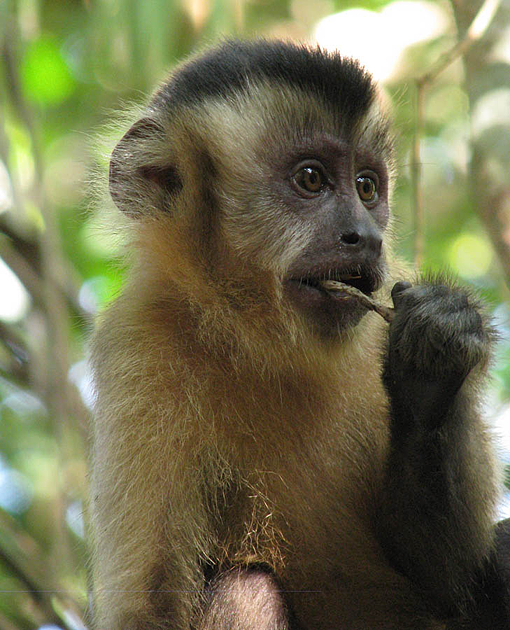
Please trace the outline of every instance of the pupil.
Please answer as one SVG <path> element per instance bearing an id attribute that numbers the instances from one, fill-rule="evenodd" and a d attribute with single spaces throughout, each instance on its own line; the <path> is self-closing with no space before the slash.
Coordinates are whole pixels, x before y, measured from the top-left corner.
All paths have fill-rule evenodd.
<path id="1" fill-rule="evenodd" d="M 319 176 L 317 171 L 311 169 L 307 169 L 307 174 L 308 184 L 310 188 L 315 189 L 318 187 L 319 183 Z"/>
<path id="2" fill-rule="evenodd" d="M 365 177 L 366 178 L 360 178 L 359 182 L 360 184 L 360 195 L 363 199 L 367 201 L 372 199 L 374 195 L 375 190 L 375 186 L 373 181 L 369 178 Z"/>

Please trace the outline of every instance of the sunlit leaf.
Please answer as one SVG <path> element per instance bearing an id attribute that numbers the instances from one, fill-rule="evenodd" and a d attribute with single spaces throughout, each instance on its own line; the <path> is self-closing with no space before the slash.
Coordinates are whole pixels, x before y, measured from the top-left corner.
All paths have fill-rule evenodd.
<path id="1" fill-rule="evenodd" d="M 21 71 L 23 85 L 26 95 L 33 100 L 44 105 L 52 105 L 60 103 L 69 97 L 75 89 L 75 82 L 56 40 L 48 35 L 33 41 L 26 50 L 23 60 Z"/>

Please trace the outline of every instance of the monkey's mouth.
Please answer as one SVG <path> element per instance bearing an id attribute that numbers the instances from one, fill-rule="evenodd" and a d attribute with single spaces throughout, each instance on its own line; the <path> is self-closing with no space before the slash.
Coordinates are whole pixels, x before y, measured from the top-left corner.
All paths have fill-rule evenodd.
<path id="1" fill-rule="evenodd" d="M 297 284 L 299 290 L 322 293 L 334 299 L 336 294 L 334 295 L 324 287 L 324 282 L 333 280 L 354 287 L 366 295 L 370 295 L 380 287 L 382 280 L 381 275 L 370 270 L 357 268 L 358 269 L 344 271 L 338 270 L 327 270 L 326 272 L 307 275 L 297 278 L 290 278 L 290 282 Z"/>
<path id="2" fill-rule="evenodd" d="M 381 287 L 384 277 L 384 264 L 373 266 L 357 266 L 353 268 L 319 268 L 305 271 L 305 273 L 292 273 L 284 284 L 285 295 L 294 306 L 322 330 L 332 332 L 340 328 L 354 326 L 361 320 L 368 311 L 354 295 L 347 294 L 339 290 L 328 290 L 327 286 L 328 281 L 334 281 L 353 287 L 364 294 L 369 296 Z"/>
<path id="3" fill-rule="evenodd" d="M 326 292 L 330 296 L 330 291 L 325 287 L 324 283 L 331 280 L 354 287 L 363 293 L 369 295 L 375 291 L 377 287 L 376 279 L 372 276 L 362 275 L 358 273 L 347 273 L 343 274 L 334 274 L 321 277 L 305 277 L 298 280 L 302 287 L 303 285 L 308 288 L 322 292 Z"/>

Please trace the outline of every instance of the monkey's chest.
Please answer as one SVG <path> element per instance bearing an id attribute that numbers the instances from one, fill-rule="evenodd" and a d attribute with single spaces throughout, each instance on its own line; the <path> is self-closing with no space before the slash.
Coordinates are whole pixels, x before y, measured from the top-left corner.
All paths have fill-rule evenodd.
<path id="1" fill-rule="evenodd" d="M 379 477 L 383 468 L 382 462 L 385 451 L 383 444 L 368 444 L 366 436 L 363 444 L 351 445 L 345 451 L 331 444 L 313 444 L 276 461 L 265 461 L 249 470 L 237 471 L 234 477 L 236 481 L 219 492 L 220 516 L 218 523 L 219 553 L 228 564 L 266 564 L 278 574 L 285 574 L 289 567 L 307 567 L 311 574 L 335 572 L 345 562 L 344 555 L 350 556 L 358 546 L 365 547 L 370 528 L 370 513 L 376 499 L 373 492 L 380 484 Z M 335 565 L 329 563 L 334 557 Z"/>

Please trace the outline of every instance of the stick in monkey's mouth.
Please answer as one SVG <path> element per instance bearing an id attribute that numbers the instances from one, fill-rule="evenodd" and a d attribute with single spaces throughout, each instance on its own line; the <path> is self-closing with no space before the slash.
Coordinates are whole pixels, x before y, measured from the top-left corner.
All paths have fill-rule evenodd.
<path id="1" fill-rule="evenodd" d="M 394 319 L 394 309 L 380 304 L 375 301 L 358 289 L 345 283 L 333 280 L 324 280 L 320 282 L 320 287 L 327 291 L 343 293 L 347 296 L 356 298 L 360 303 L 368 309 L 376 312 L 389 323 Z"/>

